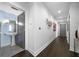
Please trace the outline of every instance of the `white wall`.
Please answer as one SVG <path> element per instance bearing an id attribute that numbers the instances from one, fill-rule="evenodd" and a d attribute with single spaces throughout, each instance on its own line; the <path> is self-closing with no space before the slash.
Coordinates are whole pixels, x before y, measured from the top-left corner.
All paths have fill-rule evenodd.
<path id="1" fill-rule="evenodd" d="M 44 47 L 45 49 L 45 45 L 46 47 L 49 43 L 49 40 L 51 43 L 51 40 L 52 42 L 55 37 L 55 32 L 52 31 L 52 28 L 48 29 L 48 28 L 45 22 L 47 18 L 50 18 L 50 16 L 46 9 L 45 10 L 44 6 L 41 5 L 43 4 L 36 4 L 36 2 L 33 6 L 32 4 L 31 7 L 28 7 L 31 5 L 26 4 L 28 5 L 22 5 L 17 3 L 15 4 L 25 10 L 26 14 L 26 22 L 25 20 L 26 24 L 25 22 L 26 30 L 25 29 L 26 33 L 25 36 L 26 34 L 26 45 L 25 43 L 26 47 L 27 50 L 27 46 L 29 50 L 32 54 L 37 55 Z M 76 29 L 78 28 L 79 24 L 79 3 L 73 3 L 71 4 L 70 13 L 70 50 L 73 51 L 74 49 L 74 38 L 75 38 L 74 34 Z M 78 47 L 76 48 L 77 52 L 79 52 L 78 49 L 79 51 Z M 41 30 L 38 30 L 38 27 L 41 27 Z M 29 11 L 30 11 L 30 15 L 29 16 Z M 32 8 L 30 10 L 28 8 Z M 28 29 L 28 25 L 29 23 L 29 27 Z M 28 31 L 29 29 L 29 32 Z M 29 34 L 29 37 L 28 35 Z"/>
<path id="2" fill-rule="evenodd" d="M 53 41 L 56 37 L 56 32 L 53 32 L 53 27 L 52 29 L 53 26 L 50 28 L 49 29 L 46 23 L 46 19 L 48 19 L 52 21 L 53 20 L 55 19 L 51 17 L 51 16 L 45 8 L 41 3 L 34 3 L 34 4 L 30 10 L 29 23 L 29 36 L 28 34 L 29 38 L 29 41 L 28 46 L 29 44 L 28 48 L 30 48 L 28 50 L 35 56 L 39 54 L 46 46 L 48 46 L 49 43 Z M 41 30 L 39 30 L 39 27 L 41 27 Z"/>
<path id="3" fill-rule="evenodd" d="M 25 19 L 26 17 L 25 22 L 25 48 L 26 46 L 25 50 L 26 49 L 30 52 L 35 56 L 39 54 L 44 48 L 48 46 L 48 44 L 52 42 L 56 36 L 56 32 L 53 32 L 53 27 L 52 29 L 53 26 L 50 28 L 49 29 L 46 23 L 46 19 L 48 19 L 52 21 L 55 19 L 52 17 L 51 16 L 42 4 L 43 3 L 26 3 L 28 4 L 24 3 L 11 3 L 15 5 L 17 5 L 15 6 L 22 8 L 20 9 L 24 9 L 26 14 L 24 15 L 26 15 Z M 41 30 L 39 30 L 39 27 L 41 27 Z"/>
<path id="4" fill-rule="evenodd" d="M 29 16 L 30 8 L 32 7 L 32 3 L 28 2 L 22 2 L 24 3 L 21 2 L 17 3 L 19 2 L 14 2 L 10 4 L 14 5 L 15 5 L 15 6 L 20 8 L 24 10 L 25 12 L 25 49 L 28 50 L 28 29 L 29 31 L 28 26 Z"/>
<path id="5" fill-rule="evenodd" d="M 70 50 L 73 51 L 74 51 L 74 44 L 75 34 L 75 30 L 78 29 L 79 25 L 79 3 L 73 3 L 71 4 L 70 13 Z M 77 46 L 76 50 L 79 54 L 79 44 L 75 45 Z M 77 42 L 79 43 L 78 40 Z"/>

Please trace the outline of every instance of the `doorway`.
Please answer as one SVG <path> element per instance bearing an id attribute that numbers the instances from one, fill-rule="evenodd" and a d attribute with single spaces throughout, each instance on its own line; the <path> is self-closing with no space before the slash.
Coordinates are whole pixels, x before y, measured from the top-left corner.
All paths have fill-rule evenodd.
<path id="1" fill-rule="evenodd" d="M 60 37 L 66 37 L 66 24 L 60 24 Z"/>

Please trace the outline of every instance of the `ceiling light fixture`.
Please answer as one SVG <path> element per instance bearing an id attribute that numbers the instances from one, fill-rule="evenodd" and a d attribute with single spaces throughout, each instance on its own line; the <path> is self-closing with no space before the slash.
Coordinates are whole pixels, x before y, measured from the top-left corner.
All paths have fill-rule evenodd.
<path id="1" fill-rule="evenodd" d="M 61 12 L 61 10 L 58 10 L 59 15 Z"/>
<path id="2" fill-rule="evenodd" d="M 17 8 L 12 6 L 11 8 L 15 10 L 19 10 Z"/>

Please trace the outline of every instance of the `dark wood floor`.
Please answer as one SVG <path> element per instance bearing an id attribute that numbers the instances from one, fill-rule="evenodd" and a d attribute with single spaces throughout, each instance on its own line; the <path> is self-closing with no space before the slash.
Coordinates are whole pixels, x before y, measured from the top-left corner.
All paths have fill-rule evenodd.
<path id="1" fill-rule="evenodd" d="M 57 38 L 53 41 L 53 42 L 49 44 L 49 46 L 44 49 L 37 57 L 75 57 L 79 56 L 79 54 L 75 53 L 71 51 L 69 51 L 69 46 L 66 39 L 67 38 L 59 37 Z M 15 55 L 14 57 L 32 57 L 34 56 L 27 51 L 22 51 L 24 52 L 20 52 L 20 53 Z"/>
<path id="2" fill-rule="evenodd" d="M 21 52 L 11 57 L 33 57 L 33 55 L 27 51 L 25 50 Z"/>

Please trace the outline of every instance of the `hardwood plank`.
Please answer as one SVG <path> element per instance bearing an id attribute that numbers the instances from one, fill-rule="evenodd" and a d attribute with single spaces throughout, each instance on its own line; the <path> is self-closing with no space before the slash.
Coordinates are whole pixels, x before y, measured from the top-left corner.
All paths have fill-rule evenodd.
<path id="1" fill-rule="evenodd" d="M 60 37 L 56 38 L 53 42 L 48 45 L 49 46 L 45 48 L 37 57 L 78 57 L 79 55 L 79 54 L 75 53 L 76 52 L 69 51 L 69 45 L 68 45 L 66 37 Z M 27 51 L 23 51 L 21 52 L 20 53 L 15 55 L 14 57 L 32 57 L 34 56 Z"/>

